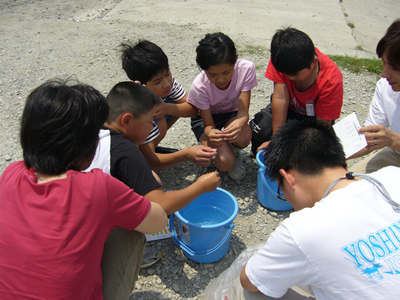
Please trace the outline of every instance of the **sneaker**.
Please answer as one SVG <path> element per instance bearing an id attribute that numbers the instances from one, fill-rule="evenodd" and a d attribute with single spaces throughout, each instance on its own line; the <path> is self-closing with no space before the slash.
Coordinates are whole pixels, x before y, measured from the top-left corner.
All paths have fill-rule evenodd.
<path id="1" fill-rule="evenodd" d="M 246 171 L 243 165 L 241 156 L 240 151 L 235 152 L 234 154 L 235 158 L 235 163 L 232 169 L 228 171 L 228 174 L 231 179 L 236 180 L 240 180 L 244 179 L 245 175 L 246 175 Z"/>
<path id="2" fill-rule="evenodd" d="M 160 253 L 162 252 L 152 247 L 146 247 L 145 249 L 143 258 L 142 263 L 140 268 L 146 268 L 154 264 L 161 259 L 162 254 Z"/>

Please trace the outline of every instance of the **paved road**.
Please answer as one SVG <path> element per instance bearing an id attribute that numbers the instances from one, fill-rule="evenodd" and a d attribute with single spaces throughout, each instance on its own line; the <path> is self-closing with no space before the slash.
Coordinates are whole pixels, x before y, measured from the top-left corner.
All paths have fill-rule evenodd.
<path id="1" fill-rule="evenodd" d="M 164 23 L 179 25 L 188 25 L 199 28 L 207 32 L 219 30 L 229 35 L 235 40 L 241 38 L 253 45 L 261 45 L 269 48 L 270 41 L 276 29 L 290 25 L 306 32 L 323 52 L 329 54 L 356 55 L 360 57 L 375 57 L 375 46 L 393 20 L 400 17 L 400 0 L 262 0 L 174 0 L 170 1 L 160 0 L 123 0 L 106 15 L 103 19 L 120 19 L 132 21 Z M 351 23 L 355 26 L 352 28 L 347 24 Z"/>

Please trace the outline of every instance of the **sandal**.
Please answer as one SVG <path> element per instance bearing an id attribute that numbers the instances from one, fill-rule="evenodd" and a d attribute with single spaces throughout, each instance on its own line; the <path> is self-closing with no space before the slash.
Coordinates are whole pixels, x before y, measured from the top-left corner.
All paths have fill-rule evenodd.
<path id="1" fill-rule="evenodd" d="M 161 255 L 161 251 L 151 247 L 146 247 L 144 253 L 142 263 L 140 268 L 146 268 L 154 264 L 161 259 L 162 253 Z"/>

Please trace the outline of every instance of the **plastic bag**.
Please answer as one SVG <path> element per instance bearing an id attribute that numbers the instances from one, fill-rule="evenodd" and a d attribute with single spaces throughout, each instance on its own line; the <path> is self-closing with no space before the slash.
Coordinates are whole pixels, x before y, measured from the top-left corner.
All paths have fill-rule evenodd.
<path id="1" fill-rule="evenodd" d="M 243 267 L 254 254 L 264 246 L 265 242 L 257 244 L 243 251 L 230 267 L 217 277 L 214 281 L 209 284 L 205 290 L 205 295 L 208 300 L 271 300 L 276 299 L 267 296 L 259 292 L 255 293 L 242 289 L 240 281 L 240 274 Z M 290 288 L 286 294 L 278 299 L 287 300 L 314 300 L 313 292 L 309 286 L 300 287 L 295 285 L 294 287 Z"/>
<path id="2" fill-rule="evenodd" d="M 243 267 L 252 256 L 260 249 L 261 249 L 265 242 L 262 242 L 251 247 L 243 251 L 235 260 L 230 267 L 221 274 L 213 281 L 209 284 L 205 290 L 205 293 L 207 300 L 233 300 L 238 298 L 235 295 L 235 286 L 240 285 L 240 274 Z"/>

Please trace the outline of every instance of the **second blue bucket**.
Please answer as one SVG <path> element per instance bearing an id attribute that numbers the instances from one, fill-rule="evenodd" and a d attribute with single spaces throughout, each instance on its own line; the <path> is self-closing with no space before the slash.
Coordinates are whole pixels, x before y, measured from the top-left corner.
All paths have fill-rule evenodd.
<path id="1" fill-rule="evenodd" d="M 173 241 L 180 247 L 188 258 L 194 261 L 202 263 L 209 263 L 217 261 L 224 257 L 229 249 L 231 233 L 234 227 L 233 221 L 238 213 L 238 204 L 236 199 L 232 194 L 218 187 L 215 191 L 204 194 L 194 200 L 188 205 L 174 214 L 170 214 L 169 224 Z M 178 218 L 179 239 L 176 234 L 174 224 L 174 216 Z"/>
<path id="2" fill-rule="evenodd" d="M 266 172 L 266 167 L 264 163 L 264 155 L 263 157 L 265 151 L 259 151 L 257 154 L 256 159 L 259 166 L 258 172 L 257 191 L 257 197 L 259 202 L 265 207 L 275 211 L 284 211 L 288 210 L 293 209 L 292 205 L 289 202 L 280 200 L 277 196 L 278 185 L 276 181 L 271 181 Z"/>

